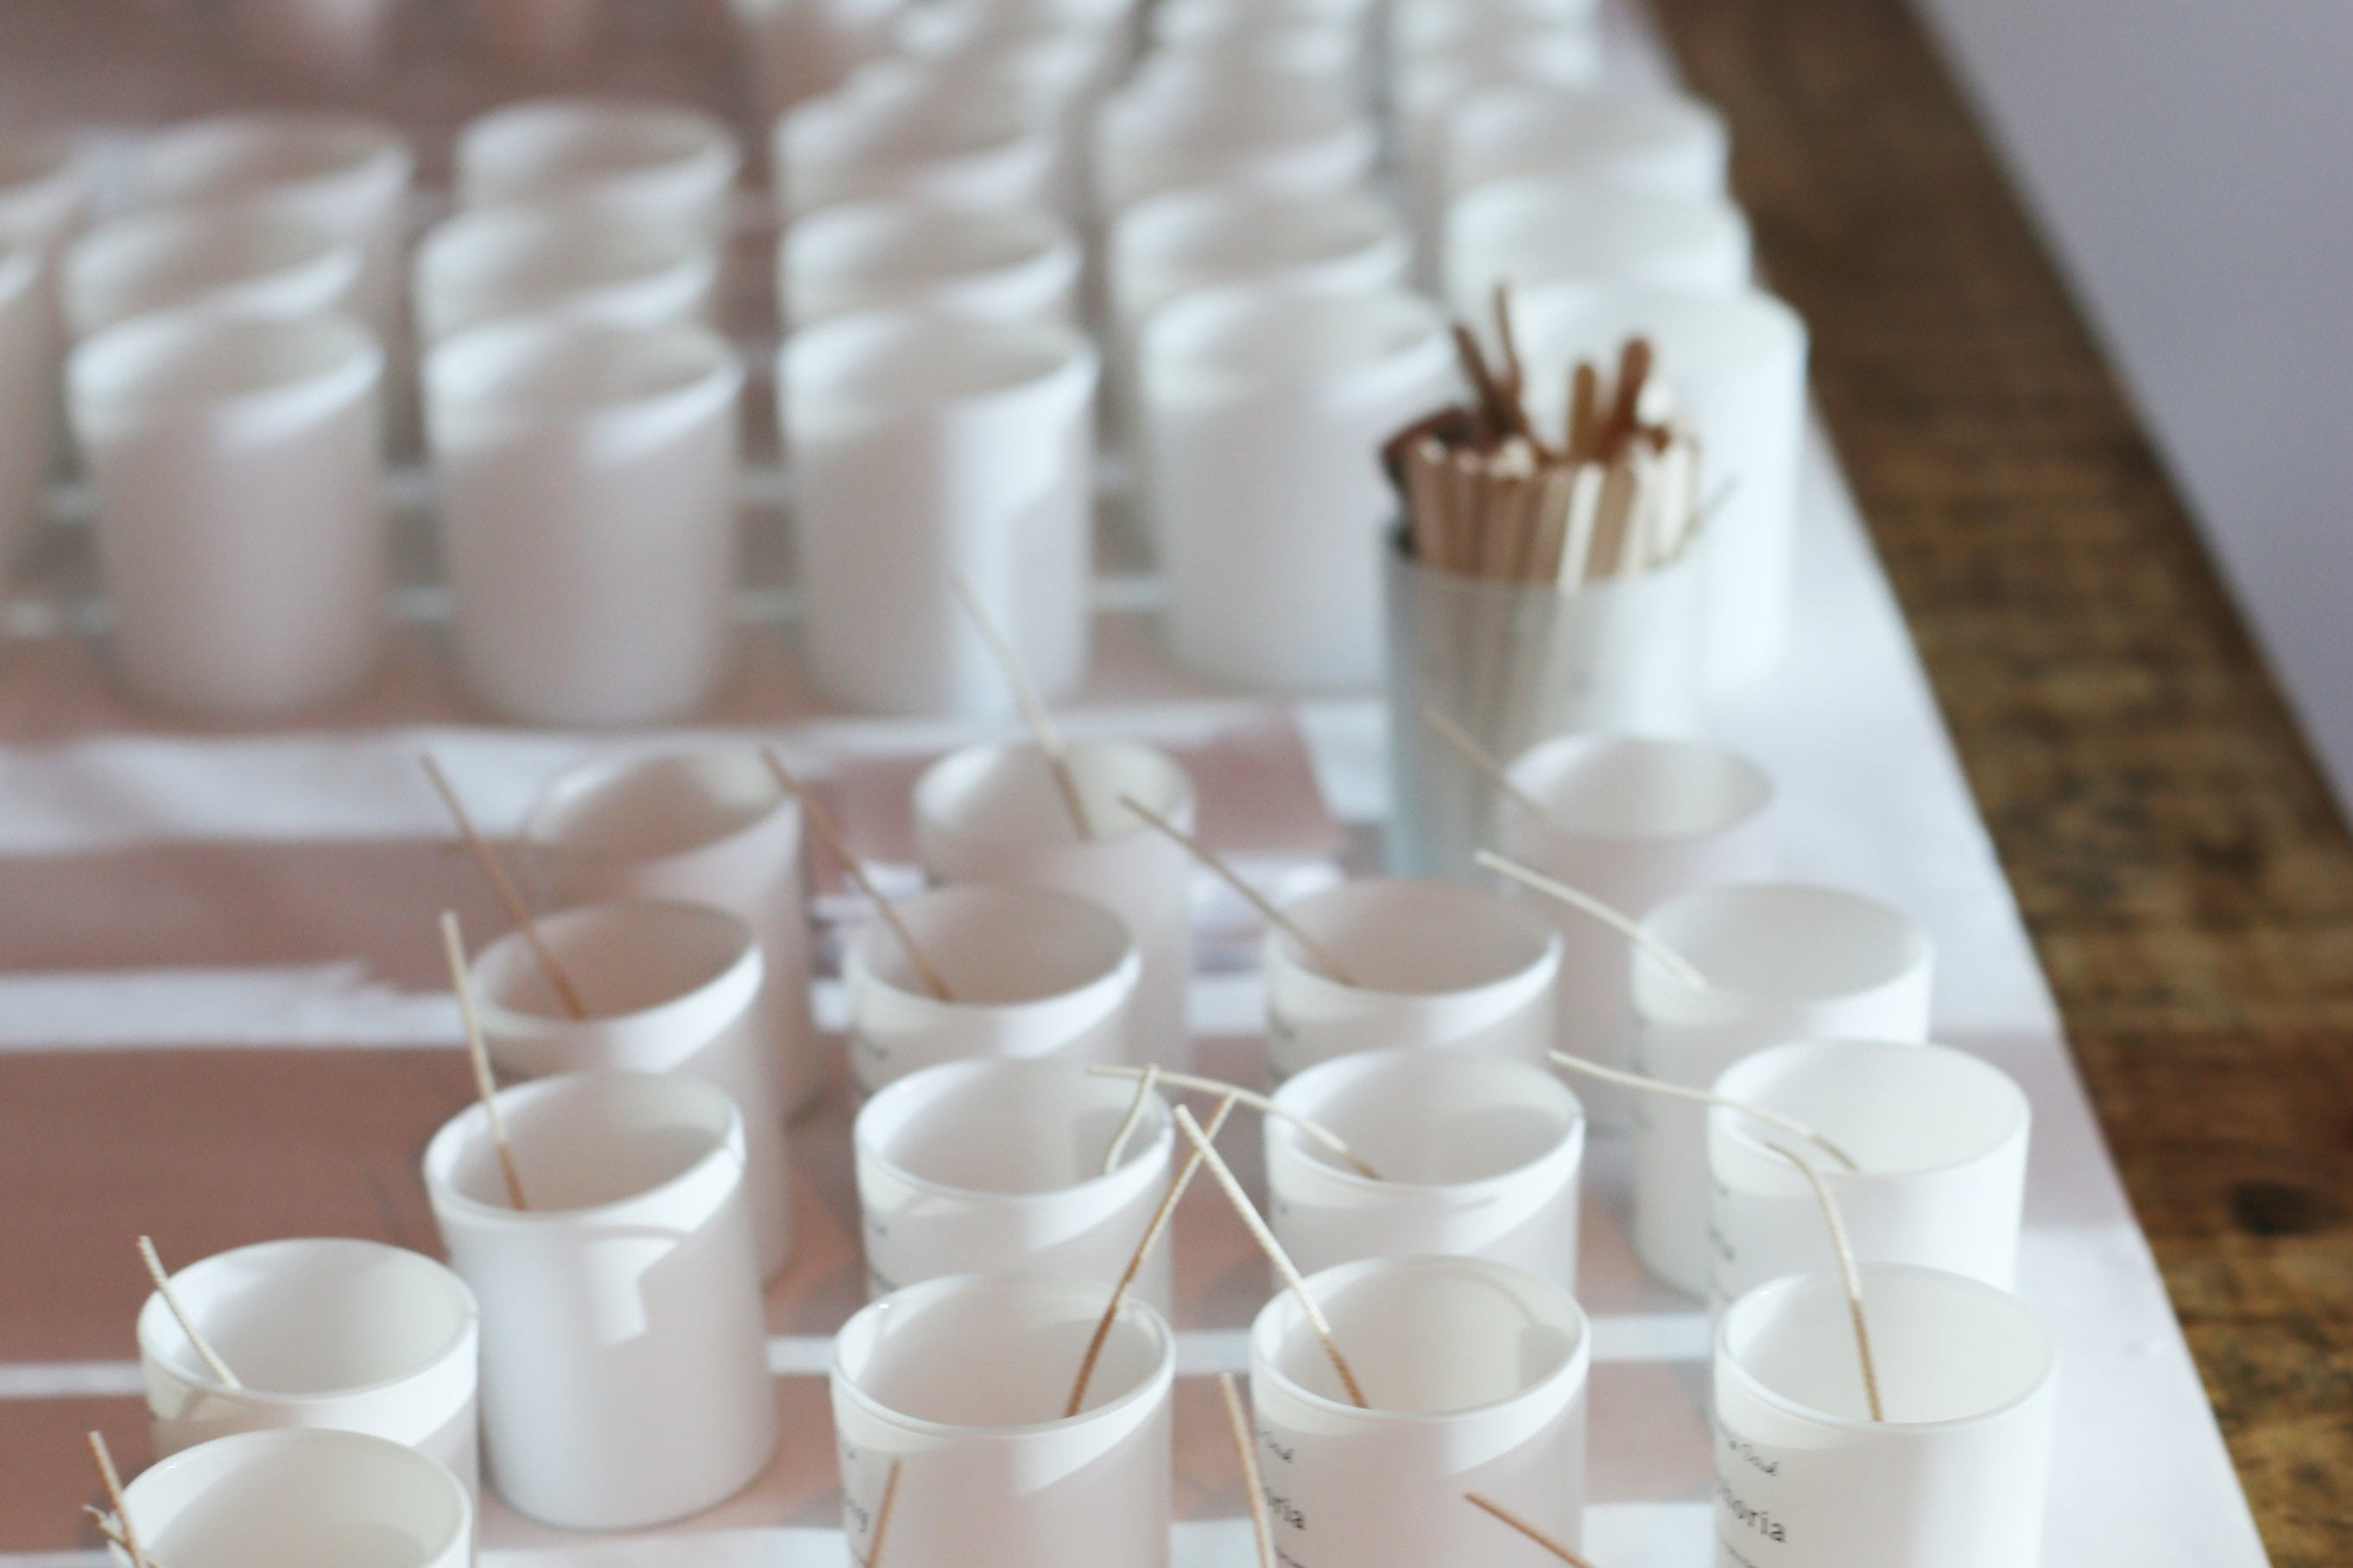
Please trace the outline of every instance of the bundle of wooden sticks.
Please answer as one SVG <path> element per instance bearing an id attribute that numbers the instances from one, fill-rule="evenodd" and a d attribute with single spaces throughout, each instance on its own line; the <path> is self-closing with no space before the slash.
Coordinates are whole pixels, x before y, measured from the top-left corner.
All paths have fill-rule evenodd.
<path id="1" fill-rule="evenodd" d="M 1646 571 L 1675 560 L 1695 534 L 1698 446 L 1690 429 L 1673 421 L 1662 387 L 1650 382 L 1653 353 L 1646 339 L 1627 342 L 1611 375 L 1587 361 L 1572 368 L 1566 423 L 1556 441 L 1538 430 L 1525 408 L 1524 369 L 1512 331 L 1508 297 L 1499 289 L 1496 312 L 1502 363 L 1492 367 L 1471 329 L 1457 322 L 1453 334 L 1474 399 L 1418 420 L 1384 444 L 1383 462 L 1407 511 L 1411 553 L 1427 566 L 1494 580 L 1553 584 L 1567 593 L 1592 581 Z"/>

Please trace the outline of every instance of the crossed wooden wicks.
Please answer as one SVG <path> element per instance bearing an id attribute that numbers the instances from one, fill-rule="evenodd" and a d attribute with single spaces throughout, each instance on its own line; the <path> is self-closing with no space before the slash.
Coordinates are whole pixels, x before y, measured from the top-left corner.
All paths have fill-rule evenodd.
<path id="1" fill-rule="evenodd" d="M 950 574 L 952 586 L 1003 672 L 1049 770 L 1078 839 L 1087 842 L 1097 837 L 1060 732 L 1013 643 L 986 605 L 967 574 L 958 569 Z"/>
<path id="2" fill-rule="evenodd" d="M 1235 890 L 1272 924 L 1284 931 L 1330 979 L 1353 987 L 1360 984 L 1335 952 L 1242 879 L 1231 867 L 1194 835 L 1184 830 L 1127 793 L 1120 796 L 1121 804 L 1141 820 L 1178 844 Z"/>
<path id="3" fill-rule="evenodd" d="M 947 981 L 914 937 L 893 903 L 881 892 L 828 815 L 770 746 L 762 746 L 760 753 L 770 773 L 798 805 L 805 822 L 817 832 L 858 889 L 868 898 L 896 939 L 913 967 L 937 1001 L 953 1004 L 956 998 Z"/>
<path id="4" fill-rule="evenodd" d="M 429 752 L 420 754 L 420 765 L 448 810 L 462 839 L 515 926 L 522 932 L 562 1007 L 576 1022 L 589 1016 L 582 996 L 541 931 L 537 921 L 498 855 L 479 831 L 438 760 Z"/>
<path id="5" fill-rule="evenodd" d="M 1087 1070 L 1095 1076 L 1139 1079 L 1139 1091 L 1129 1119 L 1115 1138 L 1106 1169 L 1113 1168 L 1135 1121 L 1139 1120 L 1145 1096 L 1155 1083 L 1229 1097 L 1264 1114 L 1286 1121 L 1345 1162 L 1367 1179 L 1381 1180 L 1380 1173 L 1353 1150 L 1337 1133 L 1268 1097 L 1223 1080 L 1162 1069 L 1155 1066 L 1140 1068 L 1116 1064 L 1092 1064 Z"/>

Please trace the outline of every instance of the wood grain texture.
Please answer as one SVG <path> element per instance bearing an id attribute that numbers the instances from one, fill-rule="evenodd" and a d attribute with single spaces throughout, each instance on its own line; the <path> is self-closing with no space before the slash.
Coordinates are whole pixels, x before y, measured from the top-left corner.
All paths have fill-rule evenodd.
<path id="1" fill-rule="evenodd" d="M 1755 219 L 1760 263 L 1814 330 L 1814 388 L 1916 638 L 2063 1010 L 2076 1051 L 2279 1568 L 2353 1563 L 2353 842 L 2142 433 L 1975 125 L 1903 0 L 1661 0 L 1662 20 L 1694 89 L 1724 105 L 1734 126 L 1736 193 Z"/>

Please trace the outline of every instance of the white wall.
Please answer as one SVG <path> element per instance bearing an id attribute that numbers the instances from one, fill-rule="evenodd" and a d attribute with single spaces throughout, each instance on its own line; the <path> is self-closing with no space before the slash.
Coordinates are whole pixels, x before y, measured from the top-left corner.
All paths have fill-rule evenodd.
<path id="1" fill-rule="evenodd" d="M 1938 32 L 2147 424 L 2346 802 L 2353 802 L 2353 0 L 1914 0 Z"/>

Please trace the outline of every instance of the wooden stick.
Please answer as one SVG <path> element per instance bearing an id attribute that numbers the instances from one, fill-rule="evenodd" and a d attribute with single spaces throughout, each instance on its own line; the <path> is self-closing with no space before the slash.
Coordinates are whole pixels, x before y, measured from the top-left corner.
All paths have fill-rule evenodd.
<path id="1" fill-rule="evenodd" d="M 1835 1200 L 1819 1170 L 1796 1151 L 1779 1144 L 1767 1144 L 1770 1149 L 1797 1166 L 1812 1189 L 1827 1226 L 1837 1259 L 1839 1272 L 1848 1302 L 1870 1416 L 1873 1422 L 1885 1422 L 1885 1418 L 1864 1310 L 1860 1272 Z"/>
<path id="2" fill-rule="evenodd" d="M 887 1475 L 884 1489 L 877 1508 L 868 1552 L 864 1568 L 881 1568 L 883 1550 L 903 1469 L 903 1458 L 894 1457 Z"/>
<path id="3" fill-rule="evenodd" d="M 1176 1124 L 1204 1160 L 1211 1174 L 1302 1309 L 1304 1317 L 1319 1337 L 1324 1352 L 1352 1402 L 1360 1408 L 1369 1408 L 1368 1401 L 1335 1341 L 1329 1323 L 1299 1273 L 1240 1184 L 1186 1107 L 1176 1109 Z"/>
<path id="4" fill-rule="evenodd" d="M 1512 309 L 1512 287 L 1509 279 L 1499 279 L 1493 287 L 1493 314 L 1504 372 L 1499 384 L 1508 405 L 1512 428 L 1543 449 L 1526 413 L 1525 402 L 1525 367 L 1516 339 Z"/>
<path id="5" fill-rule="evenodd" d="M 1283 931 L 1304 950 L 1327 976 L 1347 986 L 1361 986 L 1335 953 L 1243 879 L 1228 864 L 1197 838 L 1129 795 L 1122 795 L 1121 803 L 1142 820 L 1178 843 L 1254 907 L 1268 921 Z"/>
<path id="6" fill-rule="evenodd" d="M 1136 1091 L 1106 1151 L 1103 1166 L 1103 1174 L 1109 1174 L 1116 1170 L 1128 1141 L 1140 1122 L 1160 1075 L 1160 1069 L 1155 1063 L 1138 1071 Z"/>
<path id="7" fill-rule="evenodd" d="M 1078 839 L 1090 842 L 1097 837 L 1069 762 L 1063 741 L 1015 647 L 983 603 L 969 577 L 959 569 L 949 574 L 953 587 L 1001 668 L 1040 752 L 1044 757 Z"/>
<path id="8" fill-rule="evenodd" d="M 1474 391 L 1476 404 L 1494 437 L 1509 432 L 1514 426 L 1510 405 L 1487 364 L 1486 360 L 1471 329 L 1460 321 L 1453 322 L 1451 331 L 1459 361 Z"/>
<path id="9" fill-rule="evenodd" d="M 1590 362 L 1580 361 L 1572 368 L 1566 431 L 1567 457 L 1571 463 L 1581 464 L 1592 460 L 1598 447 L 1599 386 L 1599 372 Z"/>
<path id="10" fill-rule="evenodd" d="M 105 1438 L 100 1431 L 91 1430 L 87 1433 L 87 1440 L 112 1508 L 120 1531 L 121 1543 L 131 1556 L 134 1568 L 158 1568 L 140 1544 L 124 1499 L 120 1477 Z"/>
<path id="11" fill-rule="evenodd" d="M 1088 1069 L 1092 1075 L 1113 1077 L 1149 1077 L 1155 1082 L 1232 1098 L 1263 1113 L 1291 1124 L 1347 1163 L 1367 1179 L 1381 1180 L 1378 1173 L 1351 1149 L 1337 1134 L 1268 1097 L 1219 1079 L 1163 1070 L 1156 1068 L 1137 1068 L 1116 1064 L 1092 1064 Z"/>
<path id="12" fill-rule="evenodd" d="M 1573 887 L 1483 848 L 1473 855 L 1477 865 L 1554 899 L 1614 929 L 1672 973 L 1681 983 L 1699 991 L 1715 989 L 1698 968 L 1676 949 L 1622 911 Z"/>
<path id="13" fill-rule="evenodd" d="M 1498 789 L 1500 793 L 1541 822 L 1551 823 L 1550 813 L 1544 805 L 1510 777 L 1507 770 L 1458 723 L 1431 705 L 1425 705 L 1419 710 L 1419 718 L 1451 746 L 1471 765 Z"/>
<path id="14" fill-rule="evenodd" d="M 515 1158 L 496 1099 L 496 1083 L 470 984 L 465 950 L 458 919 L 453 911 L 444 910 L 440 917 L 440 930 L 453 991 L 459 1005 L 475 1085 L 485 1112 L 511 1207 L 519 1212 L 529 1209 Z"/>
<path id="15" fill-rule="evenodd" d="M 137 1239 L 137 1247 L 156 1290 L 205 1365 L 223 1386 L 234 1391 L 245 1386 L 199 1330 L 175 1293 L 151 1237 L 142 1234 Z"/>
<path id="16" fill-rule="evenodd" d="M 1594 1568 L 1589 1562 L 1532 1523 L 1480 1494 L 1465 1492 L 1465 1500 L 1517 1531 L 1562 1562 L 1575 1568 Z"/>
<path id="17" fill-rule="evenodd" d="M 1066 1419 L 1077 1415 L 1113 1322 L 1151 1250 L 1167 1226 L 1181 1198 L 1204 1163 L 1204 1156 L 1197 1151 L 1178 1171 L 1130 1258 L 1086 1347 L 1064 1414 Z M 1225 1125 L 1237 1099 L 1229 1094 L 1213 1113 L 1205 1137 L 1213 1140 Z M 1179 1109 L 1187 1125 L 1192 1120 Z"/>
<path id="18" fill-rule="evenodd" d="M 1697 1089 L 1603 1066 L 1556 1049 L 1547 1052 L 1551 1063 L 1570 1072 L 1637 1091 L 1652 1093 L 1727 1110 L 1773 1126 L 1812 1143 L 1851 1171 L 1860 1171 L 1859 1163 L 1826 1135 L 1793 1118 L 1771 1110 Z"/>
<path id="19" fill-rule="evenodd" d="M 956 999 L 948 984 L 916 941 L 891 900 L 882 896 L 827 813 L 817 803 L 799 780 L 786 766 L 772 747 L 763 746 L 760 753 L 773 775 L 799 805 L 805 821 L 814 829 L 842 865 L 846 874 L 876 908 L 923 980 L 938 1001 L 952 1003 Z"/>
<path id="20" fill-rule="evenodd" d="M 1427 569 L 1439 570 L 1445 568 L 1449 489 L 1445 474 L 1445 447 L 1434 438 L 1425 439 L 1408 450 L 1403 465 L 1414 558 Z"/>
<path id="21" fill-rule="evenodd" d="M 522 931 L 559 1002 L 574 1020 L 585 1020 L 588 1015 L 582 998 L 538 927 L 536 919 L 491 845 L 481 837 L 437 759 L 429 752 L 420 754 L 421 766 L 441 798 L 461 837 L 516 927 Z"/>
<path id="22" fill-rule="evenodd" d="M 121 1525 L 118 1523 L 113 1514 L 90 1504 L 84 1504 L 82 1510 L 84 1515 L 104 1539 L 132 1557 L 134 1563 L 143 1563 L 146 1568 L 163 1568 L 162 1563 L 153 1554 L 138 1551 Z"/>
<path id="23" fill-rule="evenodd" d="M 1254 1434 L 1242 1408 L 1236 1380 L 1231 1373 L 1219 1373 L 1219 1383 L 1240 1468 L 1257 1549 L 1260 1568 L 1276 1568 L 1277 1560 L 1271 1534 L 1271 1522 L 1258 1460 Z"/>

